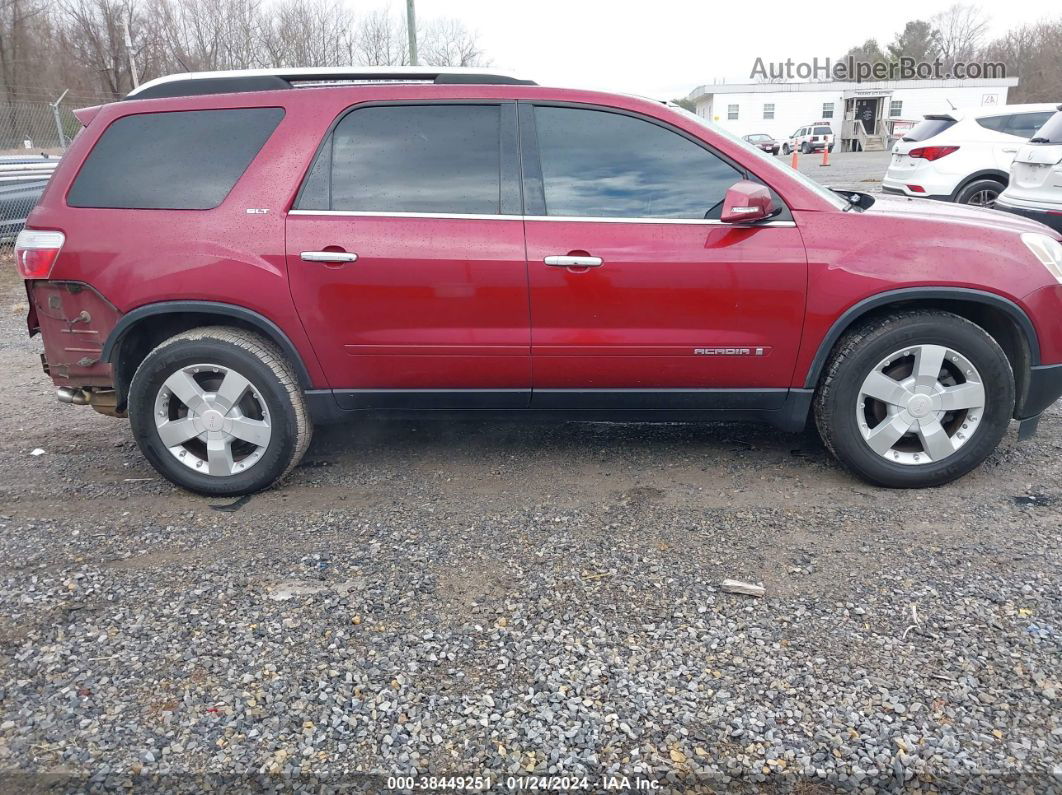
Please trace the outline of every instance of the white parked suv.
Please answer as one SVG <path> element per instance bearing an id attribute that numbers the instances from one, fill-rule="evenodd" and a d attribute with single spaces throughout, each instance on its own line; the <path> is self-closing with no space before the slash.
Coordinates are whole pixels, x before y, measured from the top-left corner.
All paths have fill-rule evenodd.
<path id="1" fill-rule="evenodd" d="M 828 148 L 831 153 L 834 147 L 834 135 L 828 121 L 821 121 L 799 128 L 782 146 L 782 152 L 788 155 L 794 150 L 798 150 L 802 153 L 806 154 Z"/>
<path id="2" fill-rule="evenodd" d="M 1045 224 L 1062 233 L 1062 105 L 1058 110 L 1034 135 L 1029 142 L 1020 147 L 1011 168 L 1009 187 L 999 196 L 995 208 L 1022 215 Z"/>
<path id="3" fill-rule="evenodd" d="M 953 111 L 949 113 L 928 115 L 893 147 L 893 155 L 882 184 L 883 192 L 887 193 L 991 207 L 1008 184 L 1010 165 L 1019 149 L 1051 116 L 1058 107 L 1054 104 L 1028 104 Z"/>

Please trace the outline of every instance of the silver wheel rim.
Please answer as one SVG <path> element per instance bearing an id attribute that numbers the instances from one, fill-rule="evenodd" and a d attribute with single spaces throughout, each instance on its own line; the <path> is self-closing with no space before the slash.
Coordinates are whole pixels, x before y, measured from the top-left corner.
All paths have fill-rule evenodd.
<path id="1" fill-rule="evenodd" d="M 938 462 L 953 455 L 970 440 L 980 425 L 986 402 L 983 381 L 973 364 L 958 352 L 941 345 L 916 345 L 899 350 L 879 362 L 863 381 L 856 404 L 856 418 L 862 437 L 870 449 L 887 460 L 906 465 L 924 465 Z"/>
<path id="2" fill-rule="evenodd" d="M 970 205 L 990 208 L 994 207 L 995 202 L 999 194 L 998 191 L 990 189 L 983 189 L 973 194 L 969 201 Z"/>
<path id="3" fill-rule="evenodd" d="M 192 470 L 215 477 L 226 477 L 246 471 L 260 460 L 271 439 L 270 418 L 260 393 L 248 379 L 233 369 L 214 364 L 196 364 L 179 369 L 167 378 L 157 394 L 154 409 L 155 424 L 161 441 L 176 459 Z"/>

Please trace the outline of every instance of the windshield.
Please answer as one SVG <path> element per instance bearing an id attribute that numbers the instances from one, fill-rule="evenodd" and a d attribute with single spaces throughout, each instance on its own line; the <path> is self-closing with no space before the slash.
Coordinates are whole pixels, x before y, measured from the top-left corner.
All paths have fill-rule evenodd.
<path id="1" fill-rule="evenodd" d="M 747 141 L 681 107 L 672 107 L 671 110 L 681 114 L 716 135 L 722 136 L 742 147 L 755 155 L 763 164 L 779 173 L 797 180 L 810 190 L 838 209 L 846 209 L 850 207 L 849 202 L 828 188 L 816 182 L 798 171 L 787 166 L 780 165 L 775 159 L 753 146 Z"/>
<path id="2" fill-rule="evenodd" d="M 1031 140 L 1033 143 L 1054 144 L 1062 144 L 1062 110 L 1054 114 L 1035 134 Z"/>
<path id="3" fill-rule="evenodd" d="M 908 142 L 920 142 L 926 140 L 935 136 L 957 123 L 953 119 L 935 118 L 925 118 L 924 120 L 913 127 L 901 140 Z"/>

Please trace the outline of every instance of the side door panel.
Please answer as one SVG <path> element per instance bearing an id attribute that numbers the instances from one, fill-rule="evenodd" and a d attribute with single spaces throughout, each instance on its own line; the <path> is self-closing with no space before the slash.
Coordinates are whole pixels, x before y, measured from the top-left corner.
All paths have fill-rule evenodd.
<path id="1" fill-rule="evenodd" d="M 790 383 L 802 326 L 807 273 L 804 245 L 796 227 L 735 227 L 719 224 L 670 224 L 527 220 L 527 239 L 532 311 L 532 348 L 536 397 L 541 389 L 747 389 L 784 388 Z M 544 258 L 578 250 L 603 259 L 602 266 L 582 271 L 545 265 Z"/>
<path id="2" fill-rule="evenodd" d="M 520 214 L 515 102 L 375 104 L 357 107 L 343 115 L 324 145 L 287 220 L 287 258 L 292 294 L 302 321 L 341 403 L 349 408 L 370 407 L 493 408 L 526 406 L 530 399 L 531 373 L 528 292 L 523 223 Z M 305 252 L 321 254 L 356 255 L 356 261 L 306 261 Z"/>
<path id="3" fill-rule="evenodd" d="M 532 334 L 533 406 L 560 407 L 622 406 L 707 408 L 736 406 L 771 408 L 784 401 L 795 363 L 805 308 L 807 262 L 803 241 L 786 207 L 771 224 L 738 226 L 714 220 L 726 188 L 746 174 L 699 143 L 651 120 L 597 108 L 520 104 Z M 546 259 L 561 256 L 600 258 L 599 267 L 557 267 Z M 583 119 L 564 114 L 582 111 Z"/>

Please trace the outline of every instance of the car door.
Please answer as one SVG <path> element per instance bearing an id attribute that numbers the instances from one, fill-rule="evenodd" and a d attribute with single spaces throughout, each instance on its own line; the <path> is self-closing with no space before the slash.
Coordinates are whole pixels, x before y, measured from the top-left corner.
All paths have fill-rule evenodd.
<path id="1" fill-rule="evenodd" d="M 792 376 L 804 313 L 807 267 L 803 242 L 786 207 L 774 222 L 734 227 L 718 220 L 726 188 L 746 177 L 746 171 L 698 141 L 658 120 L 604 108 L 520 103 L 532 330 L 533 406 L 556 408 L 693 408 L 774 407 L 781 404 Z"/>
<path id="2" fill-rule="evenodd" d="M 527 278 L 516 147 L 516 106 L 513 102 L 365 104 L 343 114 L 323 143 L 287 221 L 287 262 L 293 298 L 327 376 L 344 407 L 494 408 L 527 406 L 530 396 L 530 340 Z"/>

